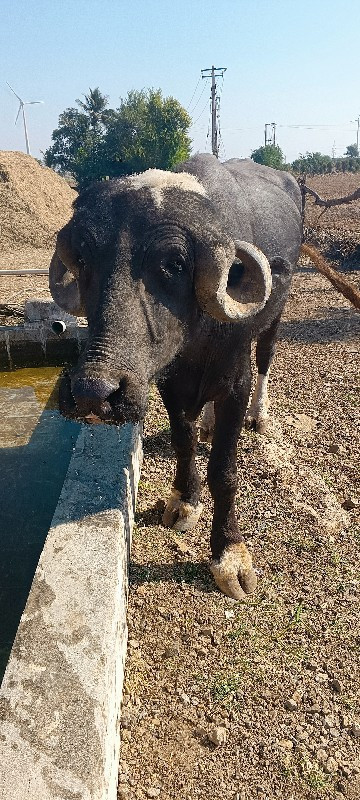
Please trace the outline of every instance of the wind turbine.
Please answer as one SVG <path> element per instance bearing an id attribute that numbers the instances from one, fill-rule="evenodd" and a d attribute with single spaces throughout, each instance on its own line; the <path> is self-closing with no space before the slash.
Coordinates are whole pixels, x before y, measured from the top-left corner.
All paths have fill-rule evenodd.
<path id="1" fill-rule="evenodd" d="M 28 134 L 25 113 L 25 105 L 40 104 L 45 101 L 23 101 L 11 86 L 8 82 L 6 82 L 9 87 L 13 93 L 19 101 L 19 106 L 15 122 L 15 126 L 22 111 L 22 113 L 24 128 L 26 147 L 27 154 L 30 155 L 30 151 Z"/>

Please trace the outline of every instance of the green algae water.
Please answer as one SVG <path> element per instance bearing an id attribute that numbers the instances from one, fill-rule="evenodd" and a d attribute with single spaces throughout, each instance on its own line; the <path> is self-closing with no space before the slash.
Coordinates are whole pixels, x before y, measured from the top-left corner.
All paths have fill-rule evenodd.
<path id="1" fill-rule="evenodd" d="M 57 503 L 80 428 L 79 424 L 63 419 L 57 409 L 57 387 L 60 368 L 42 368 L 38 369 L 23 369 L 0 374 L 0 681 L 3 675 L 22 612 L 23 612 L 34 574 Z"/>

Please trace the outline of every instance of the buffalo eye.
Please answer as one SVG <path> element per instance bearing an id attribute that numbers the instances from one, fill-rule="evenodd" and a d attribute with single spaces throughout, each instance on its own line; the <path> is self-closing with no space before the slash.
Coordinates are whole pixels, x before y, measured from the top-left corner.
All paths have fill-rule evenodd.
<path id="1" fill-rule="evenodd" d="M 83 279 L 82 280 L 86 287 L 89 284 L 90 280 L 90 270 L 87 263 L 86 263 L 84 258 L 78 255 L 77 262 L 79 273 L 79 279 Z"/>
<path id="2" fill-rule="evenodd" d="M 179 256 L 180 257 L 175 257 L 170 259 L 165 262 L 162 262 L 161 267 L 162 271 L 165 275 L 169 277 L 174 276 L 174 277 L 180 274 L 183 270 L 185 266 L 185 262 L 183 258 Z"/>
<path id="3" fill-rule="evenodd" d="M 79 271 L 81 274 L 85 274 L 86 269 L 86 265 L 85 261 L 82 257 L 78 257 L 77 259 L 77 263 L 79 270 Z"/>

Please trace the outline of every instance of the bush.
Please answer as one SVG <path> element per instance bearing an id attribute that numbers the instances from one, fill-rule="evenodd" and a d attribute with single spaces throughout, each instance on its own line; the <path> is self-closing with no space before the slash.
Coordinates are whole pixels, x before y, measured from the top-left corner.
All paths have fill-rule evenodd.
<path id="1" fill-rule="evenodd" d="M 286 168 L 284 155 L 281 149 L 278 145 L 267 145 L 255 149 L 251 154 L 251 158 L 254 162 L 277 169 L 284 169 Z"/>
<path id="2" fill-rule="evenodd" d="M 319 152 L 311 153 L 308 152 L 304 155 L 302 155 L 291 164 L 291 167 L 294 172 L 302 174 L 304 173 L 313 175 L 331 173 L 333 170 L 333 160 L 330 156 L 324 155 Z"/>

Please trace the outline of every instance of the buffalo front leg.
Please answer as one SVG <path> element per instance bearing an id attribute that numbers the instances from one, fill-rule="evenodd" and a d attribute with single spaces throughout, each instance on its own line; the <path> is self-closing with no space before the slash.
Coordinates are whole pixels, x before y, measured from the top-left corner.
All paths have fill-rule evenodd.
<path id="1" fill-rule="evenodd" d="M 261 333 L 258 338 L 256 348 L 257 379 L 256 384 L 249 408 L 246 415 L 246 426 L 261 434 L 266 432 L 268 421 L 268 410 L 269 406 L 268 389 L 268 383 L 270 368 L 275 352 L 276 336 L 280 320 L 280 316 L 274 320 L 269 328 Z"/>
<path id="2" fill-rule="evenodd" d="M 166 505 L 162 520 L 165 526 L 173 528 L 178 531 L 184 531 L 192 529 L 199 520 L 203 507 L 199 499 L 201 486 L 200 478 L 196 469 L 195 458 L 197 446 L 197 432 L 195 423 L 187 420 L 183 411 L 174 412 L 167 406 L 171 429 L 171 441 L 177 457 L 175 480 L 172 491 Z"/>
<path id="3" fill-rule="evenodd" d="M 218 587 L 228 596 L 238 600 L 244 599 L 245 595 L 255 590 L 257 581 L 251 558 L 238 525 L 235 509 L 235 498 L 237 487 L 237 442 L 246 409 L 250 385 L 250 376 L 248 386 L 244 386 L 241 394 L 230 397 L 221 404 L 215 403 L 215 424 L 212 448 L 208 466 L 208 483 L 214 502 L 214 513 L 211 537 L 211 550 L 212 554 L 211 571 Z"/>

